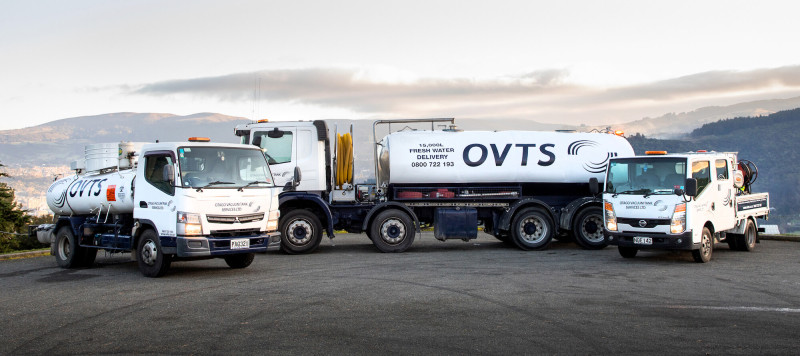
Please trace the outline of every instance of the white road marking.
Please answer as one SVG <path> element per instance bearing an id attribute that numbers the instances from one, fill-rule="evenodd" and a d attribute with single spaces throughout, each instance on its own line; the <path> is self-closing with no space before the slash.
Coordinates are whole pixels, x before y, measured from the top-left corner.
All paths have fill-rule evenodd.
<path id="1" fill-rule="evenodd" d="M 675 306 L 668 306 L 668 308 L 673 309 L 692 309 L 713 310 L 732 311 L 755 312 L 767 312 L 790 313 L 800 313 L 800 308 L 788 308 L 766 307 L 752 307 L 738 306 L 726 307 L 704 306 L 695 306 L 677 305 Z"/>

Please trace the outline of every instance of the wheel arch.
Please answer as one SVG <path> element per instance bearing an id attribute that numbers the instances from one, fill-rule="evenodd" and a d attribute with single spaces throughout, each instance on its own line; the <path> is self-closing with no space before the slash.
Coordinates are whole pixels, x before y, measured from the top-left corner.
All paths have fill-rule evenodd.
<path id="1" fill-rule="evenodd" d="M 552 232 L 555 234 L 559 233 L 559 230 L 557 215 L 553 210 L 551 206 L 538 199 L 530 198 L 528 199 L 523 199 L 516 202 L 502 215 L 499 221 L 497 229 L 500 230 L 506 231 L 510 230 L 511 221 L 517 212 L 527 208 L 535 207 L 543 209 L 554 223 L 554 227 L 556 231 Z"/>
<path id="2" fill-rule="evenodd" d="M 377 214 L 387 209 L 396 208 L 406 213 L 410 216 L 415 227 L 415 231 L 420 234 L 421 232 L 420 224 L 417 216 L 414 211 L 404 204 L 396 202 L 385 202 L 374 207 L 368 212 L 362 224 L 362 231 L 367 231 L 367 228 L 372 225 L 372 222 Z"/>
<path id="3" fill-rule="evenodd" d="M 327 203 L 318 195 L 306 193 L 288 192 L 280 194 L 279 207 L 282 216 L 294 209 L 309 209 L 314 211 L 325 229 L 329 237 L 333 237 L 334 228 L 333 227 L 336 222 Z"/>

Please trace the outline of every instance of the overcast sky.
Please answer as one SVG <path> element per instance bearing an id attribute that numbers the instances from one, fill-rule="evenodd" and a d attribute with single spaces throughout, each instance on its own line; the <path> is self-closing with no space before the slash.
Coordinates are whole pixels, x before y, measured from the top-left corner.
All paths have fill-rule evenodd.
<path id="1" fill-rule="evenodd" d="M 800 96 L 800 50 L 797 23 L 800 1 L 609 1 L 501 1 L 393 1 L 106 1 L 66 1 L 0 0 L 0 130 L 32 126 L 63 118 L 123 111 L 186 114 L 205 112 L 274 120 L 414 117 L 525 118 L 548 123 L 606 124 L 693 110 L 707 105 L 725 105 L 758 99 Z"/>

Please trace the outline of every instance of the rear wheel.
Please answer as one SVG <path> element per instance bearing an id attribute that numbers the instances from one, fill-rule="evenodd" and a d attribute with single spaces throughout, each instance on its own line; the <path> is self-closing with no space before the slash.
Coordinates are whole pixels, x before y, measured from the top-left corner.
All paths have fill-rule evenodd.
<path id="1" fill-rule="evenodd" d="M 527 208 L 516 214 L 512 223 L 511 230 L 513 242 L 521 249 L 526 250 L 536 250 L 546 248 L 552 240 L 554 235 L 554 225 L 552 220 L 548 214 L 540 208 Z"/>
<path id="2" fill-rule="evenodd" d="M 608 245 L 603 234 L 603 219 L 602 210 L 598 207 L 593 206 L 582 210 L 573 221 L 572 232 L 576 243 L 583 248 L 592 250 L 605 248 Z"/>
<path id="3" fill-rule="evenodd" d="M 370 227 L 370 235 L 374 245 L 382 252 L 403 252 L 411 246 L 415 237 L 415 227 L 409 215 L 404 212 L 397 209 L 389 209 L 381 212 L 375 217 Z"/>
<path id="4" fill-rule="evenodd" d="M 280 228 L 281 236 L 281 247 L 284 252 L 291 254 L 300 254 L 312 252 L 319 246 L 322 238 L 322 231 L 320 219 L 312 211 L 305 209 L 297 209 L 291 211 L 281 218 Z"/>
<path id="5" fill-rule="evenodd" d="M 744 234 L 734 236 L 734 240 L 736 241 L 736 245 L 735 249 L 741 251 L 752 251 L 755 247 L 757 239 L 757 230 L 753 221 L 748 219 L 746 222 Z"/>
<path id="6" fill-rule="evenodd" d="M 252 263 L 254 259 L 255 255 L 254 253 L 245 253 L 243 254 L 239 254 L 231 255 L 224 257 L 226 264 L 230 267 L 234 269 L 240 269 L 248 267 Z"/>
<path id="7" fill-rule="evenodd" d="M 695 262 L 701 263 L 705 263 L 710 261 L 713 251 L 713 238 L 708 228 L 703 228 L 700 244 L 700 248 L 692 251 L 692 255 Z"/>
<path id="8" fill-rule="evenodd" d="M 140 271 L 145 277 L 159 277 L 164 275 L 169 268 L 171 261 L 171 257 L 164 254 L 160 244 L 160 240 L 158 235 L 153 229 L 148 229 L 142 233 L 137 246 L 137 260 Z"/>
<path id="9" fill-rule="evenodd" d="M 77 239 L 68 226 L 64 226 L 59 229 L 56 235 L 56 250 L 55 256 L 58 265 L 63 268 L 74 268 L 80 266 L 83 258 L 82 249 L 79 247 Z"/>
<path id="10" fill-rule="evenodd" d="M 638 251 L 638 249 L 633 247 L 628 247 L 618 246 L 619 253 L 622 257 L 627 258 L 633 258 L 637 255 Z"/>

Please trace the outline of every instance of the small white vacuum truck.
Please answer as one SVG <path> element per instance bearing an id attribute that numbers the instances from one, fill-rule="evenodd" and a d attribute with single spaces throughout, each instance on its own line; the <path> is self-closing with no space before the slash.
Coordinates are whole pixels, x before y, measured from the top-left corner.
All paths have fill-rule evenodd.
<path id="1" fill-rule="evenodd" d="M 51 251 L 60 267 L 67 268 L 92 265 L 98 250 L 113 252 L 131 252 L 143 275 L 156 278 L 166 272 L 172 261 L 222 257 L 231 268 L 246 268 L 253 261 L 254 253 L 279 248 L 278 217 L 278 188 L 273 184 L 270 170 L 262 151 L 250 145 L 209 143 L 207 139 L 194 138 L 187 142 L 138 144 L 134 143 L 95 144 L 86 147 L 85 160 L 73 162 L 72 167 L 77 174 L 55 181 L 46 192 L 48 206 L 58 217 L 56 223 L 36 228 L 39 241 L 53 245 Z"/>
<path id="2" fill-rule="evenodd" d="M 617 245 L 622 257 L 631 258 L 641 249 L 691 250 L 695 261 L 703 263 L 710 261 L 715 242 L 727 242 L 733 250 L 749 251 L 755 248 L 759 230 L 756 219 L 769 217 L 769 193 L 751 193 L 750 187 L 757 177 L 757 168 L 750 161 L 737 161 L 736 153 L 707 152 L 703 151 L 679 154 L 668 154 L 663 151 L 649 151 L 646 155 L 626 158 L 612 158 L 609 163 L 603 196 L 605 236 L 608 244 Z"/>

